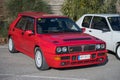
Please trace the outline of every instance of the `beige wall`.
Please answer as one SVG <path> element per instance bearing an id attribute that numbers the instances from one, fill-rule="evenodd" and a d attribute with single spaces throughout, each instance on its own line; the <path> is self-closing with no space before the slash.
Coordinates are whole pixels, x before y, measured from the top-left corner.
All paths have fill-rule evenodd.
<path id="1" fill-rule="evenodd" d="M 61 10 L 60 12 L 61 8 L 61 7 L 63 3 L 65 0 L 43 0 L 49 3 L 48 4 L 51 6 L 52 11 L 54 14 L 58 14 L 62 15 Z"/>
<path id="2" fill-rule="evenodd" d="M 60 10 L 62 5 L 65 0 L 43 0 L 49 3 L 48 4 L 51 6 L 52 10 L 52 11 L 54 14 L 58 14 L 62 15 L 61 11 Z M 6 0 L 0 0 L 0 17 L 5 14 L 5 13 L 4 6 L 3 8 L 4 2 Z M 117 10 L 120 14 L 120 0 L 117 1 L 119 2 L 115 5 L 117 6 Z"/>
<path id="3" fill-rule="evenodd" d="M 62 5 L 64 1 L 65 0 L 43 0 L 47 2 L 48 2 L 49 6 L 51 6 L 52 11 L 54 14 L 58 14 L 62 15 L 61 11 L 60 10 Z M 4 6 L 3 8 L 4 2 L 6 0 L 0 0 L 0 16 L 3 15 L 4 15 L 5 11 L 4 10 Z"/>

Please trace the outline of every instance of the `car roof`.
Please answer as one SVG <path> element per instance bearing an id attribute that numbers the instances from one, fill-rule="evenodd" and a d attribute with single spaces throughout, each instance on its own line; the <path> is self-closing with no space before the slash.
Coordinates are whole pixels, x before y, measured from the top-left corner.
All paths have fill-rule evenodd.
<path id="1" fill-rule="evenodd" d="M 50 14 L 42 12 L 21 12 L 17 15 L 20 16 L 27 16 L 37 18 L 48 18 L 59 17 L 66 18 L 66 16 L 62 16 L 55 14 Z"/>
<path id="2" fill-rule="evenodd" d="M 96 16 L 107 17 L 111 17 L 120 16 L 120 14 L 86 14 L 83 16 Z"/>

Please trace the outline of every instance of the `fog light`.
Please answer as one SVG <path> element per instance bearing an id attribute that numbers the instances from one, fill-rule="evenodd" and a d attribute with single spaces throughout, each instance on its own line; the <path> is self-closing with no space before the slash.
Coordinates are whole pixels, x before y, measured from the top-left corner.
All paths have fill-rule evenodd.
<path id="1" fill-rule="evenodd" d="M 72 56 L 72 60 L 76 60 L 76 56 Z"/>
<path id="2" fill-rule="evenodd" d="M 100 58 L 99 61 L 103 61 L 103 58 Z"/>
<path id="3" fill-rule="evenodd" d="M 65 62 L 61 62 L 61 66 L 64 66 L 66 63 Z"/>

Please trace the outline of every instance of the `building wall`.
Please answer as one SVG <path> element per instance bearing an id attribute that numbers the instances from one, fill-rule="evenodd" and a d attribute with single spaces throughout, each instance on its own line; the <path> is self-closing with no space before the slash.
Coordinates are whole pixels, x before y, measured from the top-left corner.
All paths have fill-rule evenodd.
<path id="1" fill-rule="evenodd" d="M 49 5 L 51 8 L 53 13 L 56 14 L 62 15 L 61 11 L 60 10 L 62 5 L 65 0 L 44 0 L 42 1 L 46 1 Z M 0 16 L 4 15 L 5 11 L 4 8 L 4 4 L 5 0 L 0 0 Z"/>
<path id="2" fill-rule="evenodd" d="M 53 13 L 56 14 L 62 15 L 61 11 L 61 7 L 63 3 L 65 0 L 44 0 L 42 1 L 46 1 L 49 5 L 51 8 Z M 1 16 L 5 15 L 4 2 L 6 0 L 0 0 L 0 19 L 1 17 Z M 116 3 L 117 8 L 117 12 L 119 12 L 120 14 L 120 0 L 118 0 L 117 5 Z"/>
<path id="3" fill-rule="evenodd" d="M 116 4 L 116 8 L 118 13 L 120 13 L 120 0 L 118 0 Z"/>
<path id="4" fill-rule="evenodd" d="M 46 1 L 48 3 L 51 8 L 53 13 L 56 14 L 62 15 L 61 11 L 61 7 L 63 3 L 65 0 L 43 0 Z"/>

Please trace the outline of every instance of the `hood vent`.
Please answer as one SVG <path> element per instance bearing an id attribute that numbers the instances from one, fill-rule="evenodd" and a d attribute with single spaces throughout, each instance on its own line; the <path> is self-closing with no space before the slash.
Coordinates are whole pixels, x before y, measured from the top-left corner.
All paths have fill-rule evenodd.
<path id="1" fill-rule="evenodd" d="M 91 38 L 73 38 L 71 39 L 65 39 L 62 41 L 72 41 L 83 40 L 91 40 Z"/>

